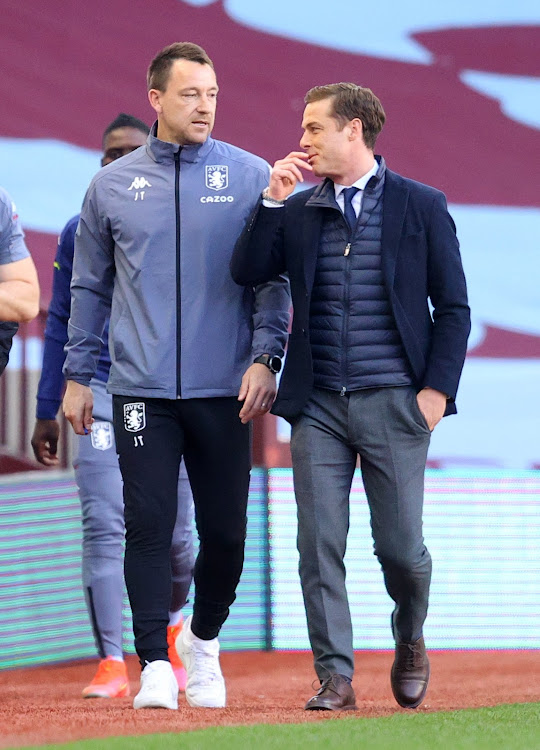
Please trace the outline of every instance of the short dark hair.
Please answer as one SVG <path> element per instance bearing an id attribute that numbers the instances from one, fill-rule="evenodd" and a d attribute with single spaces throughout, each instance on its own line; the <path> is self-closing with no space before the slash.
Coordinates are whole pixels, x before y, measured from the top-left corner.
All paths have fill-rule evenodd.
<path id="1" fill-rule="evenodd" d="M 214 70 L 214 64 L 203 48 L 196 44 L 189 42 L 178 42 L 167 46 L 160 51 L 150 63 L 147 73 L 147 84 L 148 90 L 155 89 L 164 92 L 167 86 L 171 67 L 176 60 L 184 59 L 204 65 L 208 65 Z"/>
<path id="2" fill-rule="evenodd" d="M 147 135 L 150 130 L 149 126 L 140 119 L 125 113 L 120 113 L 106 128 L 103 134 L 102 143 L 103 149 L 105 145 L 105 141 L 109 133 L 120 128 L 129 127 L 136 129 Z"/>
<path id="3" fill-rule="evenodd" d="M 361 120 L 363 128 L 363 139 L 368 148 L 373 149 L 377 138 L 383 127 L 386 119 L 385 113 L 380 101 L 370 89 L 359 86 L 353 83 L 342 82 L 314 87 L 307 92 L 304 100 L 306 104 L 330 98 L 332 99 L 332 116 L 338 121 L 340 131 L 349 122 L 356 118 Z"/>

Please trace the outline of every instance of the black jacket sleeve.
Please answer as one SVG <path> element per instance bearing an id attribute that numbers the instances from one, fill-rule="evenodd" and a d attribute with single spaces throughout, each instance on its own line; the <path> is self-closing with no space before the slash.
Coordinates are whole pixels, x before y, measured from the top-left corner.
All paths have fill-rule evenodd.
<path id="1" fill-rule="evenodd" d="M 286 272 L 286 266 L 283 247 L 283 226 L 286 208 L 265 208 L 260 201 L 246 224 L 244 229 L 237 242 L 232 257 L 230 267 L 232 277 L 237 284 L 246 286 L 255 285 L 267 282 Z"/>

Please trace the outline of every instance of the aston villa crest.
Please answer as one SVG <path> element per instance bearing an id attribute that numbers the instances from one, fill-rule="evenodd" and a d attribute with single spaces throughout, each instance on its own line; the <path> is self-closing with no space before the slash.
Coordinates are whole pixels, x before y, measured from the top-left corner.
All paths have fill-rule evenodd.
<path id="1" fill-rule="evenodd" d="M 221 165 L 205 166 L 205 183 L 207 188 L 218 191 L 218 190 L 222 190 L 228 187 L 228 166 Z"/>
<path id="2" fill-rule="evenodd" d="M 104 451 L 110 449 L 113 444 L 113 432 L 111 423 L 103 421 L 94 421 L 92 425 L 91 436 L 91 442 L 94 449 Z"/>
<path id="3" fill-rule="evenodd" d="M 124 405 L 123 413 L 124 419 L 124 427 L 126 431 L 134 433 L 142 430 L 146 426 L 145 413 L 145 405 L 142 401 L 135 403 L 129 403 Z"/>

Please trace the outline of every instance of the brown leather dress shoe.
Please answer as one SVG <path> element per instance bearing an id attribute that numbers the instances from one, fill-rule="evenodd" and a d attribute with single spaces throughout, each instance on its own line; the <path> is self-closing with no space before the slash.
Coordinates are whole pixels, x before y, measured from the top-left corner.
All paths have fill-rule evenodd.
<path id="1" fill-rule="evenodd" d="M 305 710 L 327 710 L 331 711 L 354 710 L 358 710 L 355 701 L 355 693 L 350 683 L 339 674 L 334 674 L 322 682 L 320 689 L 305 705 Z"/>
<path id="2" fill-rule="evenodd" d="M 411 709 L 417 708 L 423 700 L 427 689 L 430 673 L 430 668 L 423 637 L 414 643 L 396 643 L 395 658 L 391 672 L 391 684 L 394 697 L 400 706 Z"/>

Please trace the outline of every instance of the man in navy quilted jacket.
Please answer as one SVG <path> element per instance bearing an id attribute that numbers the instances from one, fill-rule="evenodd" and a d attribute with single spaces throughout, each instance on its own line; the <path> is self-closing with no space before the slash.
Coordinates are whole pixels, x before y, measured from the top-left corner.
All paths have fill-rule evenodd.
<path id="1" fill-rule="evenodd" d="M 427 606 L 432 562 L 422 536 L 423 479 L 430 435 L 442 416 L 456 412 L 454 401 L 465 356 L 470 325 L 466 289 L 454 224 L 441 191 L 394 174 L 373 150 L 386 118 L 383 107 L 372 91 L 350 82 L 317 87 L 306 94 L 301 149 L 276 162 L 269 182 L 235 249 L 231 269 L 238 284 L 258 284 L 277 273 L 289 272 L 294 315 L 286 363 L 273 411 L 292 422 L 291 446 L 298 513 L 298 542 L 301 579 L 311 644 L 321 688 L 307 703 L 306 710 L 354 710 L 352 628 L 346 590 L 344 559 L 349 521 L 349 494 L 358 455 L 370 510 L 375 552 L 382 567 L 387 590 L 395 605 L 391 623 L 397 649 L 390 679 L 395 698 L 402 707 L 416 708 L 424 698 L 430 674 L 422 632 Z M 291 195 L 304 170 L 325 179 L 318 187 Z"/>

